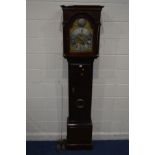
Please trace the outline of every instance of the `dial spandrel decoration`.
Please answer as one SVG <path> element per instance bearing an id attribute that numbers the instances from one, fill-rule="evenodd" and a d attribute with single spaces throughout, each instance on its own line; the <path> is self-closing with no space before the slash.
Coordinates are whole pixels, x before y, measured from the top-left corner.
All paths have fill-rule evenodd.
<path id="1" fill-rule="evenodd" d="M 83 18 L 79 18 L 74 21 L 72 26 L 70 30 L 70 52 L 92 52 L 93 44 L 93 30 L 90 23 L 87 19 Z"/>

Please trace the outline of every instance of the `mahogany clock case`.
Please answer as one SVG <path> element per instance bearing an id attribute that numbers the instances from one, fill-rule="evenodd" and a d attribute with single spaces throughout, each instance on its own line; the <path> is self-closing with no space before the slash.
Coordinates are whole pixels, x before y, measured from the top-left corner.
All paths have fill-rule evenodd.
<path id="1" fill-rule="evenodd" d="M 99 49 L 100 23 L 100 17 L 101 11 L 103 6 L 99 6 L 95 5 L 91 6 L 76 5 L 72 6 L 61 6 L 63 10 L 63 53 L 64 57 L 68 60 L 69 92 L 69 115 L 67 121 L 67 130 L 66 149 L 92 149 L 92 131 L 93 127 L 91 117 L 91 105 L 92 95 L 93 63 L 94 59 L 98 57 Z"/>

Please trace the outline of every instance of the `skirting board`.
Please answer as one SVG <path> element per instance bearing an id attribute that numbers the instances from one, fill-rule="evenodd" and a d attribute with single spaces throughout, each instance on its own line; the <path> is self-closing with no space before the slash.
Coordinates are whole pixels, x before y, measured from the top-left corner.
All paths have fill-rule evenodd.
<path id="1" fill-rule="evenodd" d="M 27 141 L 41 141 L 56 140 L 60 140 L 61 138 L 62 137 L 62 139 L 65 139 L 66 135 L 66 133 L 63 133 L 61 137 L 61 134 L 59 133 L 27 133 L 26 138 Z M 129 139 L 129 133 L 127 132 L 120 133 L 118 132 L 112 132 L 108 133 L 102 132 L 93 132 L 93 140 L 125 140 Z"/>

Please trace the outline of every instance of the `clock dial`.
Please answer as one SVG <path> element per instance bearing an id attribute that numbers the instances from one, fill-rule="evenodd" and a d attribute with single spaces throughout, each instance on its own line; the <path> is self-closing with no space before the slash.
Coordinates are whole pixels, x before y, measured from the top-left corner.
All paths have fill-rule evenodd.
<path id="1" fill-rule="evenodd" d="M 70 52 L 92 52 L 93 44 L 93 28 L 92 30 L 90 22 L 86 19 L 82 18 L 79 18 L 74 21 L 72 26 L 70 30 Z"/>

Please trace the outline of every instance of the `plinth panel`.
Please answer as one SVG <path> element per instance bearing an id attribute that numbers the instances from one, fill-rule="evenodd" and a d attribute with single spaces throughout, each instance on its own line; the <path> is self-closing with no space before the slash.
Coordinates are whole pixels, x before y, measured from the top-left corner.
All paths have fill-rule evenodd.
<path id="1" fill-rule="evenodd" d="M 91 149 L 92 147 L 92 123 L 91 121 L 87 123 L 73 122 L 68 120 L 67 125 L 67 140 L 66 147 L 72 149 Z"/>

